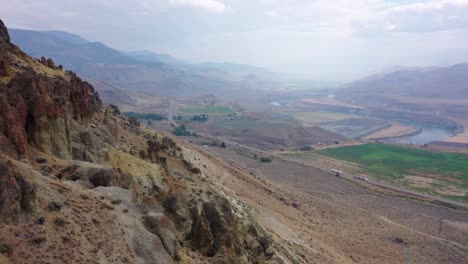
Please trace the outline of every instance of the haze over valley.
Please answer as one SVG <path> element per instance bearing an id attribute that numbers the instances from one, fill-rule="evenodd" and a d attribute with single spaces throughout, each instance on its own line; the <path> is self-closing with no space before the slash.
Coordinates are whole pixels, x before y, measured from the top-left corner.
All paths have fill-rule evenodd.
<path id="1" fill-rule="evenodd" d="M 41 263 L 222 263 L 468 263 L 468 58 L 465 46 L 468 40 L 468 0 L 289 1 L 171 0 L 139 1 L 21 1 L 10 3 L 0 1 L 0 200 L 0 263 L 29 263 L 33 258 Z"/>

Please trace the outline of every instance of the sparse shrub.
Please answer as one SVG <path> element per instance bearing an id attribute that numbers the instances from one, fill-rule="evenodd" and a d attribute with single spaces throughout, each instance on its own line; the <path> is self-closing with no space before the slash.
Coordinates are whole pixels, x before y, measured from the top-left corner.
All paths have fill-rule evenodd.
<path id="1" fill-rule="evenodd" d="M 54 222 L 55 225 L 61 227 L 65 226 L 65 221 L 61 218 L 56 218 Z"/>
<path id="2" fill-rule="evenodd" d="M 264 163 L 268 163 L 272 162 L 272 159 L 268 157 L 261 157 L 260 160 L 260 162 Z"/>
<path id="3" fill-rule="evenodd" d="M 39 245 L 46 241 L 46 238 L 41 236 L 37 237 L 35 237 L 30 240 L 31 243 L 37 245 Z"/>
<path id="4" fill-rule="evenodd" d="M 0 247 L 0 253 L 4 255 L 10 255 L 12 253 L 12 249 L 10 245 L 6 244 L 1 244 Z"/>
<path id="5" fill-rule="evenodd" d="M 40 157 L 36 159 L 36 162 L 40 164 L 43 164 L 47 162 L 47 159 Z"/>
<path id="6" fill-rule="evenodd" d="M 113 199 L 111 203 L 115 205 L 121 204 L 122 201 L 119 199 L 115 199 L 114 201 Z"/>
<path id="7" fill-rule="evenodd" d="M 201 174 L 201 170 L 199 168 L 195 167 L 191 169 L 191 172 L 195 174 Z"/>
<path id="8" fill-rule="evenodd" d="M 60 211 L 63 205 L 57 202 L 53 201 L 54 202 L 50 202 L 47 207 L 48 211 Z"/>
<path id="9" fill-rule="evenodd" d="M 43 218 L 42 216 L 38 218 L 35 222 L 35 224 L 39 225 L 43 225 L 45 222 L 44 216 Z"/>

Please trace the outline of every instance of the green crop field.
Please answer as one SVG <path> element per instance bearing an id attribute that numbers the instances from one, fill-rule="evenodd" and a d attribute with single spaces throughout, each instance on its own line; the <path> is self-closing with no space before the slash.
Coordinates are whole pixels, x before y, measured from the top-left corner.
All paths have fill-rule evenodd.
<path id="1" fill-rule="evenodd" d="M 230 109 L 232 108 L 225 106 L 207 106 L 205 107 L 187 107 L 178 109 L 179 112 L 186 114 L 214 114 L 221 115 L 226 114 L 226 115 L 235 113 Z"/>
<path id="2" fill-rule="evenodd" d="M 318 151 L 319 154 L 364 165 L 367 170 L 374 172 L 384 177 L 401 178 L 412 170 L 431 173 L 432 174 L 447 175 L 468 182 L 468 154 L 431 152 L 424 150 L 407 147 L 383 144 L 367 144 L 363 145 L 328 149 Z"/>
<path id="3" fill-rule="evenodd" d="M 363 172 L 385 181 L 419 191 L 437 195 L 450 199 L 468 202 L 468 155 L 459 153 L 449 153 L 433 152 L 421 149 L 399 146 L 383 144 L 368 144 L 362 145 L 320 150 L 315 153 L 326 156 L 359 164 Z M 429 184 L 423 187 L 411 181 L 411 175 L 416 175 L 428 180 Z M 457 191 L 457 195 L 453 195 L 449 192 Z"/>

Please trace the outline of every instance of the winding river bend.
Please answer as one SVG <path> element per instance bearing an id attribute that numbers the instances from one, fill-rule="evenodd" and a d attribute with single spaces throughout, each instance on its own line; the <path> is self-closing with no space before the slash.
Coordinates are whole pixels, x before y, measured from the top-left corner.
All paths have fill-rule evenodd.
<path id="1" fill-rule="evenodd" d="M 443 140 L 453 136 L 454 135 L 450 132 L 446 130 L 436 127 L 421 127 L 421 133 L 420 133 L 416 135 L 404 138 L 400 138 L 395 140 L 390 140 L 390 142 L 400 143 L 407 144 L 413 144 L 422 145 L 427 144 L 431 142 Z"/>
<path id="2" fill-rule="evenodd" d="M 412 136 L 393 139 L 385 140 L 388 142 L 398 143 L 405 144 L 411 144 L 422 145 L 427 144 L 431 142 L 444 140 L 453 136 L 453 133 L 445 129 L 437 127 L 424 126 L 418 123 L 408 124 L 410 125 L 422 128 L 421 129 L 421 132 L 417 134 Z M 293 102 L 299 100 L 281 100 L 279 101 L 270 102 L 270 105 L 280 107 L 287 103 Z M 335 97 L 331 94 L 321 93 L 310 93 L 316 96 L 327 97 Z"/>

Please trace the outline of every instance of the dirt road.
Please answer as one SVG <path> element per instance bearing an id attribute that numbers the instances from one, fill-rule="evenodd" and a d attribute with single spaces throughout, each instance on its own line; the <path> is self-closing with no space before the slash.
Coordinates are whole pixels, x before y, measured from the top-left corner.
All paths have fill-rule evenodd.
<path id="1" fill-rule="evenodd" d="M 174 116 L 176 113 L 176 104 L 174 100 L 175 99 L 170 99 L 168 113 L 168 120 L 172 125 L 177 126 L 176 122 L 174 120 Z"/>

